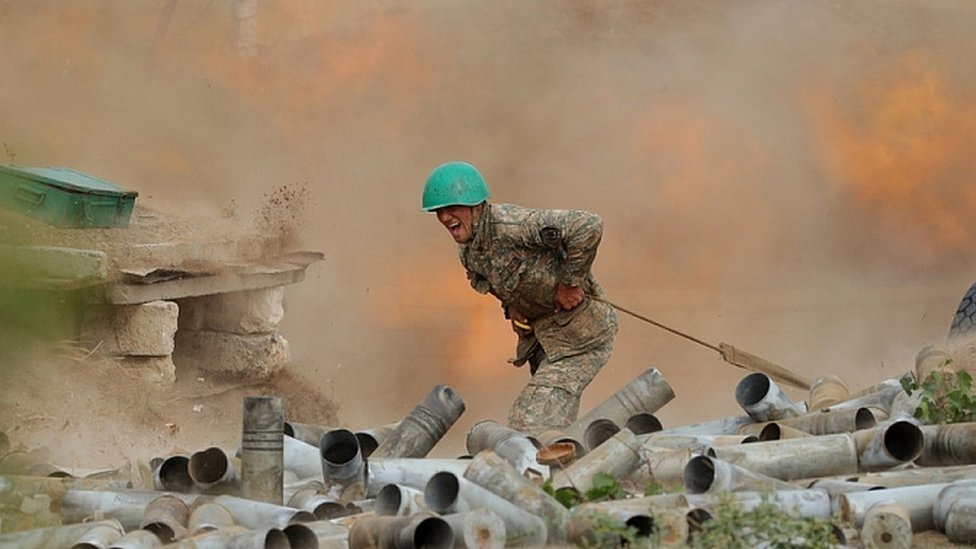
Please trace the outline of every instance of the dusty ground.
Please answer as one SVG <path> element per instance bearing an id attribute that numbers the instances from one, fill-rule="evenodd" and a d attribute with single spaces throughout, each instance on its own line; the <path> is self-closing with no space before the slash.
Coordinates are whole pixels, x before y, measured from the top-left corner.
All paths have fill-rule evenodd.
<path id="1" fill-rule="evenodd" d="M 233 452 L 240 443 L 243 397 L 270 394 L 283 397 L 287 418 L 292 421 L 330 425 L 336 424 L 336 407 L 329 396 L 310 389 L 310 384 L 288 368 L 269 379 L 240 382 L 214 381 L 190 369 L 178 369 L 178 381 L 173 387 L 161 387 L 131 374 L 114 361 L 69 344 L 61 344 L 18 359 L 16 365 L 3 368 L 4 383 L 0 386 L 0 429 L 9 439 L 10 453 L 0 464 L 0 469 L 30 463 L 82 469 L 126 468 L 155 457 L 197 451 L 214 445 Z"/>

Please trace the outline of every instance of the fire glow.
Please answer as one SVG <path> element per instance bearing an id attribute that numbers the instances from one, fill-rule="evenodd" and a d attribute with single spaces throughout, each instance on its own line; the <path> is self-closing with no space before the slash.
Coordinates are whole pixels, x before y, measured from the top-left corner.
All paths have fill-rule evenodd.
<path id="1" fill-rule="evenodd" d="M 970 151 L 976 136 L 976 107 L 971 90 L 961 90 L 944 76 L 939 60 L 928 54 L 916 51 L 905 54 L 864 77 L 854 90 L 853 109 L 845 110 L 833 100 L 836 90 L 822 88 L 808 96 L 824 168 L 833 187 L 851 196 L 858 211 L 875 222 L 876 230 L 894 231 L 917 262 L 928 262 L 950 253 L 976 251 L 976 227 L 970 220 L 976 209 L 976 159 Z M 879 235 L 872 232 L 868 240 Z"/>

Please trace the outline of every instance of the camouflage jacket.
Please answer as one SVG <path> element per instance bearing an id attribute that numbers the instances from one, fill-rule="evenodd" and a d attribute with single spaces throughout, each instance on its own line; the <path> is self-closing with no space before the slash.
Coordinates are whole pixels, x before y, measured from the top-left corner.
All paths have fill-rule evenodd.
<path id="1" fill-rule="evenodd" d="M 459 255 L 472 287 L 480 293 L 494 295 L 501 301 L 503 308 L 514 307 L 529 319 L 537 338 L 550 361 L 581 353 L 603 344 L 615 337 L 618 327 L 616 315 L 612 307 L 603 302 L 587 299 L 572 310 L 555 313 L 554 293 L 558 282 L 582 288 L 589 295 L 604 296 L 602 289 L 595 281 L 591 269 L 602 235 L 602 220 L 595 214 L 577 210 L 532 209 L 510 204 L 486 204 L 483 214 L 475 223 L 473 240 L 459 246 Z"/>

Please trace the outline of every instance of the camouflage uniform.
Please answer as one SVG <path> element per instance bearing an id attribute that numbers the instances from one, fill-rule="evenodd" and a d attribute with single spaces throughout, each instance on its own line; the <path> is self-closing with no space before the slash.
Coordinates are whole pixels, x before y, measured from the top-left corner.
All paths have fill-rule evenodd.
<path id="1" fill-rule="evenodd" d="M 482 215 L 475 221 L 473 239 L 459 247 L 460 258 L 473 288 L 480 293 L 496 295 L 506 312 L 511 306 L 529 318 L 530 330 L 516 328 L 519 338 L 516 357 L 510 361 L 519 367 L 529 361 L 532 377 L 510 409 L 508 422 L 511 427 L 535 434 L 550 429 L 562 429 L 577 418 L 581 393 L 609 359 L 618 327 L 615 311 L 606 303 L 587 298 L 572 310 L 555 313 L 554 295 L 558 283 L 582 288 L 587 295 L 604 296 L 603 291 L 592 276 L 591 269 L 602 235 L 602 221 L 597 215 L 583 211 L 532 209 L 514 205 L 486 203 Z"/>

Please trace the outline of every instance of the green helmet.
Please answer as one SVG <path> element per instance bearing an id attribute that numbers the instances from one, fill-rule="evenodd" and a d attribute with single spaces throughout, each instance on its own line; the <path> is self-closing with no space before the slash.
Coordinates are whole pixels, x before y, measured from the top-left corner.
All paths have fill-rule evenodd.
<path id="1" fill-rule="evenodd" d="M 482 203 L 491 196 L 482 174 L 473 165 L 460 161 L 455 161 L 443 164 L 434 169 L 428 177 L 423 191 L 422 202 L 422 210 L 429 212 L 443 207 L 460 205 L 467 206 L 475 206 Z"/>

